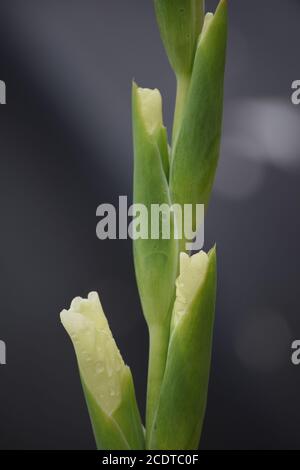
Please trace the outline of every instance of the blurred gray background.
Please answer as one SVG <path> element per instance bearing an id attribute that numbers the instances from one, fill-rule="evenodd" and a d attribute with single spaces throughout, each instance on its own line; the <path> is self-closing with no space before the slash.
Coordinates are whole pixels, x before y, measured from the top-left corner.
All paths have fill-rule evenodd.
<path id="1" fill-rule="evenodd" d="M 0 79 L 7 83 L 7 105 L 0 108 L 0 212 L 1 216 L 0 281 L 1 294 L 0 339 L 7 342 L 7 366 L 0 366 L 0 449 L 94 449 L 94 443 L 70 341 L 59 322 L 59 312 L 77 295 L 85 295 L 92 290 L 98 290 L 120 349 L 134 373 L 138 400 L 144 413 L 148 339 L 135 284 L 130 241 L 99 241 L 96 237 L 96 207 L 103 202 L 117 203 L 119 194 L 132 197 L 132 158 L 130 96 L 132 77 L 142 86 L 159 87 L 163 93 L 165 120 L 170 128 L 176 86 L 157 31 L 151 0 L 2 0 L 0 6 Z M 300 338 L 299 289 L 300 108 L 290 103 L 291 82 L 299 78 L 300 0 L 230 0 L 230 28 L 226 80 L 224 130 L 221 160 L 213 197 L 206 221 L 206 249 L 217 241 L 219 257 L 219 284 L 214 348 L 208 407 L 201 449 L 300 449 L 300 367 L 291 365 L 291 341 Z M 207 1 L 208 10 L 215 7 L 216 1 Z"/>

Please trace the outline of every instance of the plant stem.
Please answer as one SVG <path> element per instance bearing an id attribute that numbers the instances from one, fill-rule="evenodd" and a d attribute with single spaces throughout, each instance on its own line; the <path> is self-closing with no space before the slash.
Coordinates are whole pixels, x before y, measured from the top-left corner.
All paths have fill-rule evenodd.
<path id="1" fill-rule="evenodd" d="M 146 422 L 146 437 L 147 449 L 151 439 L 155 415 L 159 400 L 161 386 L 163 379 L 166 363 L 168 349 L 169 335 L 169 325 L 162 324 L 149 327 L 149 333 L 150 349 L 149 354 L 148 377 L 147 399 Z"/>
<path id="2" fill-rule="evenodd" d="M 191 79 L 191 75 L 177 75 L 177 81 L 176 102 L 175 107 L 173 127 L 172 142 L 172 147 L 173 149 L 175 144 L 183 117 L 183 113 L 190 84 Z"/>

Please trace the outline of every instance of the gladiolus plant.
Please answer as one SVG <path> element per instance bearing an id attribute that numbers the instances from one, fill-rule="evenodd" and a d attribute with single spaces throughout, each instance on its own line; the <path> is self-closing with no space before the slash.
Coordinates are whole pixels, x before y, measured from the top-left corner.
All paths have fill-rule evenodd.
<path id="1" fill-rule="evenodd" d="M 134 262 L 137 284 L 144 316 L 148 326 L 150 343 L 146 416 L 144 429 L 137 405 L 132 375 L 122 358 L 111 333 L 97 293 L 90 293 L 87 299 L 75 298 L 69 309 L 61 312 L 61 320 L 74 345 L 82 384 L 98 449 L 114 450 L 119 449 L 193 450 L 198 448 L 205 414 L 208 388 L 213 334 L 217 277 L 216 248 L 191 255 L 187 249 L 185 235 L 180 239 L 176 236 L 180 213 L 170 210 L 170 232 L 168 237 L 161 236 L 153 238 L 136 237 L 133 242 Z M 195 214 L 197 205 L 202 204 L 207 208 L 212 189 L 219 156 L 222 125 L 224 77 L 227 35 L 227 0 L 221 0 L 215 13 L 205 13 L 204 0 L 153 0 L 161 37 L 171 66 L 176 78 L 177 92 L 172 133 L 169 144 L 168 134 L 163 122 L 161 93 L 156 89 L 141 88 L 134 82 L 132 88 L 132 111 L 134 158 L 134 203 L 145 206 L 151 215 L 152 205 L 184 207 L 191 204 L 190 223 L 194 231 L 198 230 Z"/>

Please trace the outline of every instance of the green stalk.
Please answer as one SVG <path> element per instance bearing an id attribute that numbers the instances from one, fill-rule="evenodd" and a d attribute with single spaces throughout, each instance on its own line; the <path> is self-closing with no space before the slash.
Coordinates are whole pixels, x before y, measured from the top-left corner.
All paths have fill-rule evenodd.
<path id="1" fill-rule="evenodd" d="M 177 136 L 179 131 L 183 116 L 184 109 L 186 102 L 190 84 L 191 80 L 191 75 L 178 75 L 177 78 L 177 84 L 176 99 L 174 115 L 173 129 L 172 138 L 172 149 L 175 145 Z"/>
<path id="2" fill-rule="evenodd" d="M 158 324 L 160 325 L 152 325 L 149 329 L 149 357 L 148 374 L 147 397 L 146 422 L 146 442 L 149 443 L 153 432 L 153 425 L 159 400 L 161 386 L 165 370 L 169 339 L 169 329 L 168 325 Z"/>

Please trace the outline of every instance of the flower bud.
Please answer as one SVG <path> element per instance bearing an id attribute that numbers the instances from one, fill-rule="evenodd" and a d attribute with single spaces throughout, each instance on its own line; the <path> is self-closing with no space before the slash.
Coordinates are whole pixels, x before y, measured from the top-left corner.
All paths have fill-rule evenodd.
<path id="1" fill-rule="evenodd" d="M 123 360 L 114 340 L 104 313 L 97 292 L 91 292 L 86 300 L 78 297 L 73 300 L 69 310 L 61 311 L 61 320 L 73 343 L 78 363 L 82 383 L 91 420 L 98 449 L 110 450 L 144 449 L 143 429 L 136 401 L 134 387 L 130 369 L 125 365 Z"/>
<path id="2" fill-rule="evenodd" d="M 148 324 L 169 323 L 173 300 L 173 295 L 177 269 L 177 242 L 174 238 L 174 215 L 171 211 L 167 215 L 167 210 L 171 205 L 167 177 L 164 162 L 164 154 L 168 154 L 167 141 L 161 138 L 163 129 L 161 96 L 158 90 L 142 89 L 133 84 L 133 123 L 134 145 L 134 203 L 143 205 L 147 212 L 148 237 L 134 239 L 134 258 L 137 281 L 144 314 Z M 151 216 L 153 205 L 165 205 L 166 211 L 160 214 L 158 239 L 151 236 L 151 225 L 155 223 Z M 170 237 L 162 238 L 163 216 L 169 216 L 170 226 Z"/>
<path id="3" fill-rule="evenodd" d="M 180 254 L 180 274 L 176 282 L 176 299 L 174 304 L 168 353 L 165 372 L 162 384 L 158 408 L 150 442 L 150 448 L 165 450 L 188 450 L 197 449 L 199 442 L 205 413 L 211 356 L 216 290 L 216 253 L 214 248 L 208 255 L 202 252 L 190 257 L 185 253 Z"/>
<path id="4" fill-rule="evenodd" d="M 146 421 L 147 436 L 151 428 L 156 409 L 167 355 L 171 313 L 173 304 L 178 261 L 178 242 L 174 236 L 174 213 L 170 210 L 171 204 L 164 155 L 168 160 L 168 146 L 165 132 L 163 135 L 161 95 L 158 90 L 139 89 L 134 83 L 133 88 L 133 103 L 134 169 L 134 203 L 144 205 L 148 227 L 148 236 L 136 238 L 133 244 L 135 271 L 143 312 L 149 328 L 150 343 Z M 159 226 L 157 232 L 158 237 L 153 237 L 151 232 L 154 221 L 152 214 L 152 209 L 155 205 L 164 208 L 158 217 Z M 164 239 L 163 232 L 163 225 L 166 221 L 169 227 L 169 234 Z"/>

